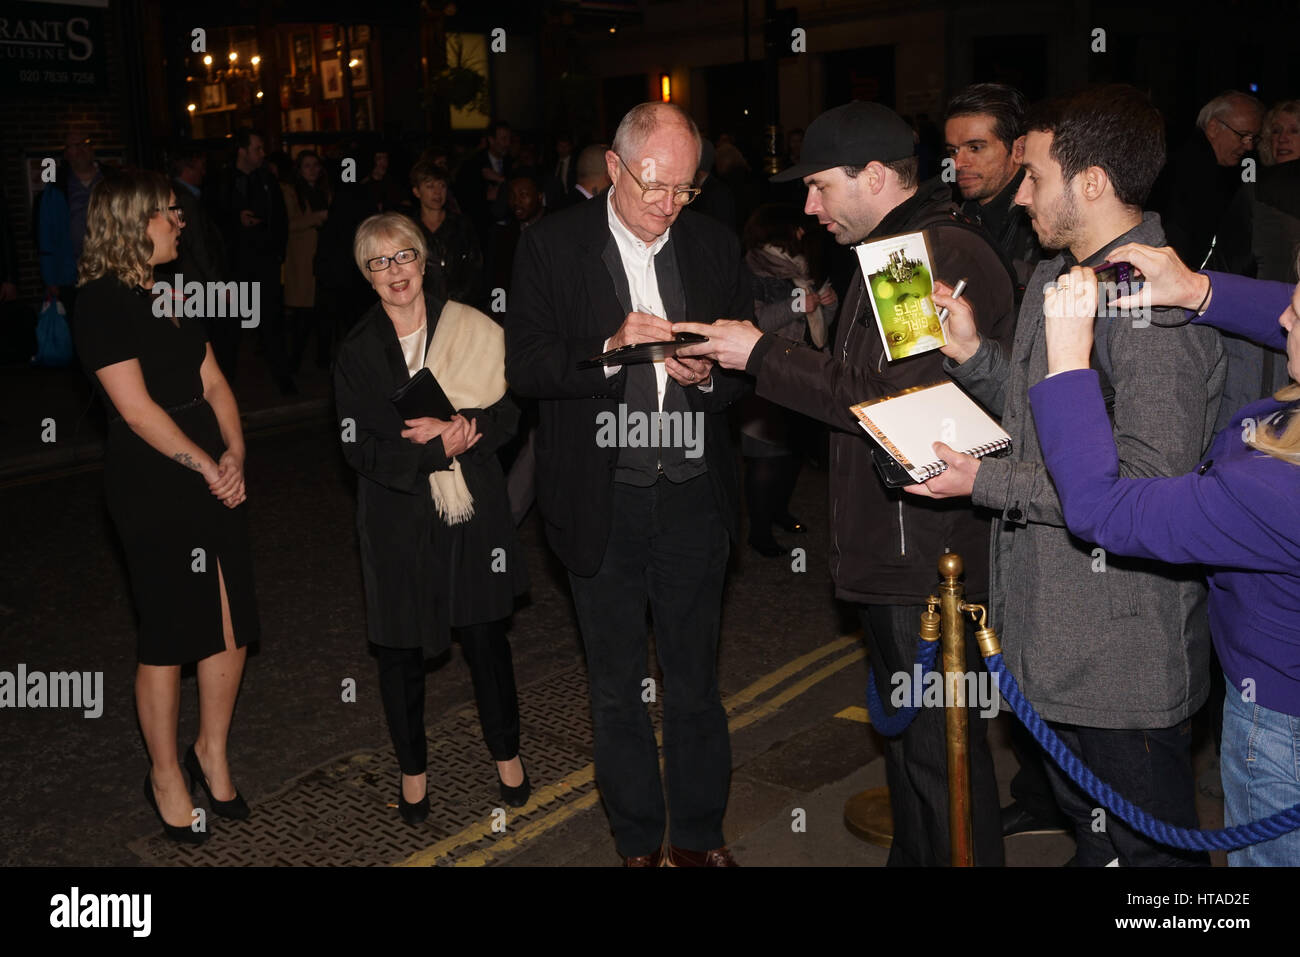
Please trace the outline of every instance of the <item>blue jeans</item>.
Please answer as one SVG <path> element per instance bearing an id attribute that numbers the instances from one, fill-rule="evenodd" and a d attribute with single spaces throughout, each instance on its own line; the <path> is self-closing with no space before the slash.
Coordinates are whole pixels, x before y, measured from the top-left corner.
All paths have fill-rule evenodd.
<path id="1" fill-rule="evenodd" d="M 1224 705 L 1220 768 L 1225 800 L 1225 822 L 1231 827 L 1266 817 L 1300 802 L 1300 718 L 1244 701 L 1229 679 Z M 1286 835 L 1228 853 L 1229 866 L 1300 866 L 1300 829 Z"/>
<path id="2" fill-rule="evenodd" d="M 1049 723 L 1064 743 L 1101 779 L 1155 819 L 1186 828 L 1198 828 L 1191 756 L 1191 721 L 1167 728 L 1108 729 Z M 1122 867 L 1210 866 L 1206 852 L 1182 850 L 1161 844 L 1140 833 L 1114 815 L 1098 816 L 1097 802 L 1077 786 L 1051 758 L 1045 763 L 1058 805 L 1074 827 L 1076 843 L 1075 866 L 1102 867 L 1117 858 Z"/>

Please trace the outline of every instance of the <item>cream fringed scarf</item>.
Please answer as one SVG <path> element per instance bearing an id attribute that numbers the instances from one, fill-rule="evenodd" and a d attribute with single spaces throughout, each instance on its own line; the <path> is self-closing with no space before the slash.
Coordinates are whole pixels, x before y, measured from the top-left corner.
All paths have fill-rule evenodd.
<path id="1" fill-rule="evenodd" d="M 435 377 L 455 409 L 486 409 L 505 396 L 507 385 L 504 372 L 504 330 L 488 316 L 462 303 L 447 301 L 440 315 L 428 351 L 425 365 Z M 452 459 L 451 469 L 430 472 L 429 479 L 432 496 L 439 516 L 449 525 L 461 524 L 474 516 L 473 499 L 464 480 L 459 461 Z"/>

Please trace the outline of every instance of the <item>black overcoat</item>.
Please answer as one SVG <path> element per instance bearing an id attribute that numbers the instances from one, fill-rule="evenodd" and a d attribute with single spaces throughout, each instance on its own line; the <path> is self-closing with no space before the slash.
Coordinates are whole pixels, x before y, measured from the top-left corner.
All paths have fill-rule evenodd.
<path id="1" fill-rule="evenodd" d="M 344 457 L 358 475 L 357 522 L 370 640 L 377 645 L 400 648 L 422 647 L 429 658 L 448 648 L 451 628 L 497 620 L 512 613 L 514 597 L 527 589 L 526 567 L 519 547 L 496 450 L 515 433 L 519 413 L 508 394 L 489 408 L 459 410 L 477 421 L 482 439 L 459 459 L 467 486 L 474 499 L 474 516 L 466 522 L 450 527 L 438 517 L 428 484 L 430 471 L 451 468 L 439 438 L 422 446 L 400 437 L 405 424 L 388 397 L 410 377 L 392 323 L 379 302 L 363 316 L 342 343 L 335 367 L 335 393 Z M 425 293 L 430 343 L 444 301 Z"/>

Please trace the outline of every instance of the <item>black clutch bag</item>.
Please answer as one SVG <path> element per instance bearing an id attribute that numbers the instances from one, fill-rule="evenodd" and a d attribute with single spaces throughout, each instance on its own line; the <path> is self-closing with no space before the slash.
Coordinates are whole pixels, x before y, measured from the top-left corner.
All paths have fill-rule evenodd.
<path id="1" fill-rule="evenodd" d="M 423 367 L 403 385 L 390 396 L 390 400 L 404 420 L 429 417 L 445 420 L 450 420 L 456 411 L 434 376 L 427 367 Z"/>

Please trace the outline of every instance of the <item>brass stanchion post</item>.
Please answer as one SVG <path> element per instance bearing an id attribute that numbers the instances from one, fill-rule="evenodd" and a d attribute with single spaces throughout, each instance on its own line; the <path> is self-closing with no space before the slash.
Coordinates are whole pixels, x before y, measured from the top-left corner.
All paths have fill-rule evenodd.
<path id="1" fill-rule="evenodd" d="M 970 798 L 969 731 L 966 694 L 965 631 L 963 616 L 963 586 L 959 580 L 964 568 L 961 556 L 948 552 L 939 559 L 939 572 L 945 581 L 938 588 L 942 625 L 941 646 L 946 725 L 946 741 L 949 805 L 950 859 L 954 866 L 973 867 L 973 833 Z"/>

